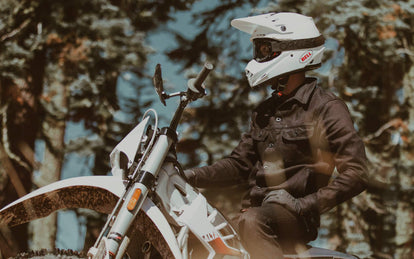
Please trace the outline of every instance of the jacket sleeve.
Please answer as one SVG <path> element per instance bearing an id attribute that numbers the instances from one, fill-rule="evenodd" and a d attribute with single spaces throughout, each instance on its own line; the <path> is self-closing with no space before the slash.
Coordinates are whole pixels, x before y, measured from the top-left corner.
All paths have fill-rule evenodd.
<path id="1" fill-rule="evenodd" d="M 237 147 L 232 151 L 231 155 L 218 161 L 211 165 L 198 168 L 192 168 L 188 174 L 186 171 L 186 175 L 190 183 L 197 187 L 203 188 L 210 187 L 221 187 L 239 184 L 246 179 L 253 168 L 257 160 L 257 155 L 255 151 L 251 131 L 247 133 L 244 133 Z"/>
<path id="2" fill-rule="evenodd" d="M 341 99 L 334 99 L 323 105 L 319 118 L 321 135 L 327 144 L 326 150 L 331 153 L 334 159 L 335 166 L 339 174 L 326 186 L 321 188 L 315 193 L 311 194 L 300 199 L 301 207 L 306 211 L 317 209 L 320 214 L 353 197 L 365 190 L 367 183 L 367 161 L 364 144 L 355 129 L 346 104 Z"/>

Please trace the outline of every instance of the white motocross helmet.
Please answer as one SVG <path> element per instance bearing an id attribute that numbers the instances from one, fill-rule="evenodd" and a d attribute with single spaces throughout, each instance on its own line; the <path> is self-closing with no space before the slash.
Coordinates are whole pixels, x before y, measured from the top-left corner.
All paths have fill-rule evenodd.
<path id="1" fill-rule="evenodd" d="M 232 26 L 244 32 L 251 34 L 251 40 L 253 44 L 254 53 L 254 57 L 247 65 L 245 71 L 249 83 L 252 88 L 263 85 L 275 83 L 281 78 L 300 71 L 309 70 L 320 67 L 324 49 L 324 44 L 325 40 L 318 30 L 312 18 L 304 15 L 293 13 L 269 13 L 265 14 L 235 19 L 230 22 Z"/>

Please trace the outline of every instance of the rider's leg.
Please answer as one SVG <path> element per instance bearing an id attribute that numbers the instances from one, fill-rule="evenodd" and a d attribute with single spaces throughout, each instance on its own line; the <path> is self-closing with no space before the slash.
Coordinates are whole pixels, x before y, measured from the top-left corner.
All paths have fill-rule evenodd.
<path id="1" fill-rule="evenodd" d="M 294 249 L 297 244 L 303 244 L 304 236 L 305 235 L 303 229 L 296 216 L 278 204 L 267 204 L 260 207 L 253 207 L 248 209 L 239 216 L 238 223 L 239 232 L 246 249 L 250 254 L 252 259 L 277 258 L 283 258 L 283 248 L 289 246 L 290 250 Z"/>

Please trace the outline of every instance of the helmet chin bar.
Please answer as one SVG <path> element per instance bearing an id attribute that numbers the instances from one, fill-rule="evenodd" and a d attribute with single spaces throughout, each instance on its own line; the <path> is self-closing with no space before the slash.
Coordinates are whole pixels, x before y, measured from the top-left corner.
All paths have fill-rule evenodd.
<path id="1" fill-rule="evenodd" d="M 286 75 L 278 78 L 276 79 L 278 80 L 274 80 L 274 82 L 271 87 L 271 88 L 275 90 L 280 97 L 281 95 L 282 94 L 278 94 L 284 91 L 286 87 L 288 80 L 290 76 L 291 75 Z"/>

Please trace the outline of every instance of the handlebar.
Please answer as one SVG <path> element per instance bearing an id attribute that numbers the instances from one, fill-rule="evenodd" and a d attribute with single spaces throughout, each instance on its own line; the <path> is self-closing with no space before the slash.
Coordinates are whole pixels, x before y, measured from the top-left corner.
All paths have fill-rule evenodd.
<path id="1" fill-rule="evenodd" d="M 194 85 L 197 90 L 199 90 L 199 92 L 203 92 L 204 88 L 203 90 L 202 84 L 208 75 L 212 70 L 213 69 L 213 65 L 212 64 L 207 62 L 208 63 L 205 63 L 203 68 L 197 76 L 194 82 Z"/>
<path id="2" fill-rule="evenodd" d="M 194 78 L 189 80 L 188 83 L 188 87 L 192 92 L 200 94 L 204 94 L 204 92 L 203 83 L 206 78 L 213 68 L 213 65 L 210 63 L 206 62 L 203 67 L 203 68 L 200 72 L 194 80 Z"/>
<path id="3" fill-rule="evenodd" d="M 205 63 L 203 68 L 197 76 L 196 78 L 191 78 L 193 79 L 188 80 L 188 90 L 185 94 L 186 98 L 181 100 L 180 104 L 174 115 L 174 116 L 170 124 L 170 128 L 174 131 L 176 130 L 178 123 L 180 120 L 184 109 L 188 103 L 202 97 L 206 94 L 203 85 L 203 83 L 206 78 L 213 68 L 213 65 L 210 63 Z"/>

